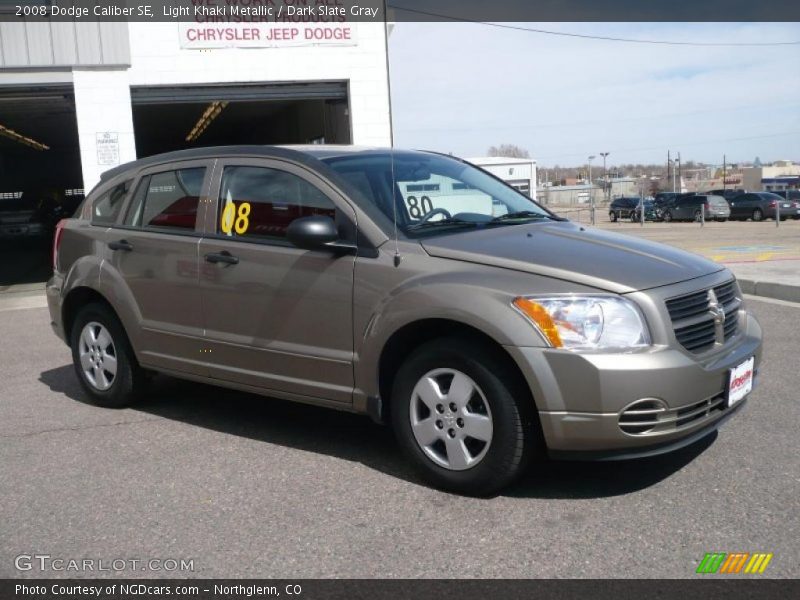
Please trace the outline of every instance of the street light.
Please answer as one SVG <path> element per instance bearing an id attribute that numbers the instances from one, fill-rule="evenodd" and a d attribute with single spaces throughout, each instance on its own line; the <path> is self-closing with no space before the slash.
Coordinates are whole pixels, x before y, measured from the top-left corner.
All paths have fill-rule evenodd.
<path id="1" fill-rule="evenodd" d="M 608 176 L 606 166 L 606 158 L 611 153 L 607 152 L 601 152 L 600 154 L 603 159 L 604 183 L 604 190 L 607 202 L 610 198 L 610 188 L 608 184 Z"/>
<path id="2" fill-rule="evenodd" d="M 595 155 L 590 155 L 588 158 L 589 185 L 589 193 L 591 209 L 591 221 L 592 225 L 595 225 L 595 208 L 593 191 L 592 186 L 592 177 L 591 173 L 592 161 L 595 157 Z"/>

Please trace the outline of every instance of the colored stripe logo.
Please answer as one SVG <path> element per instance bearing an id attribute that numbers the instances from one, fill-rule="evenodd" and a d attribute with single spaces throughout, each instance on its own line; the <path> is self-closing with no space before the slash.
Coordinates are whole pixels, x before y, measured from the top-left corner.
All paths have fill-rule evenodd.
<path id="1" fill-rule="evenodd" d="M 766 569 L 773 556 L 773 553 L 740 553 L 706 553 L 704 557 L 697 568 L 696 573 L 705 574 L 762 574 Z"/>

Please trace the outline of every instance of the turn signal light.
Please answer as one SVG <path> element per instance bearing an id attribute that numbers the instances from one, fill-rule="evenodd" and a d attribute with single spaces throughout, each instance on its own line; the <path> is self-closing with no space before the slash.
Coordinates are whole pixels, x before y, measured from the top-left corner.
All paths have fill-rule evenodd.
<path id="1" fill-rule="evenodd" d="M 513 305 L 534 323 L 537 325 L 542 332 L 549 340 L 553 347 L 559 348 L 563 346 L 561 338 L 554 322 L 544 307 L 530 299 L 522 297 L 518 297 L 513 300 Z"/>

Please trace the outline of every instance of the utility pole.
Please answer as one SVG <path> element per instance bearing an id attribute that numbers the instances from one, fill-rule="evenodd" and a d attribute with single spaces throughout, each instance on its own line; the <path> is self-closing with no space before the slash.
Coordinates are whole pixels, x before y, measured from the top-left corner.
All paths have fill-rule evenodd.
<path id="1" fill-rule="evenodd" d="M 610 200 L 610 189 L 608 179 L 608 174 L 606 166 L 606 158 L 611 153 L 607 152 L 601 152 L 600 154 L 603 158 L 604 183 L 604 194 L 606 201 Z"/>
<path id="2" fill-rule="evenodd" d="M 678 170 L 678 184 L 680 187 L 678 191 L 682 193 L 682 180 L 681 165 L 681 161 L 680 152 L 678 152 L 677 160 Z"/>
<path id="3" fill-rule="evenodd" d="M 670 152 L 668 149 L 667 158 L 667 162 L 666 181 L 666 185 L 670 184 L 669 183 L 670 177 L 670 171 L 671 161 Z M 673 191 L 674 193 L 674 188 Z"/>
<path id="4" fill-rule="evenodd" d="M 727 167 L 726 162 L 726 156 L 724 153 L 723 158 L 723 192 L 727 191 L 726 190 Z"/>
<path id="5" fill-rule="evenodd" d="M 593 191 L 592 187 L 593 187 L 591 170 L 592 168 L 592 160 L 596 157 L 593 155 L 588 156 L 588 164 L 589 186 L 589 194 L 591 209 L 591 221 L 592 225 L 595 225 L 595 204 Z"/>

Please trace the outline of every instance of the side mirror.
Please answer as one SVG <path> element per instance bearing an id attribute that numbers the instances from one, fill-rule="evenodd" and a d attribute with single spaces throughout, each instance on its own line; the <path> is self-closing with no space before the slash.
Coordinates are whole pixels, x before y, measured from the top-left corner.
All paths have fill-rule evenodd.
<path id="1" fill-rule="evenodd" d="M 310 216 L 296 219 L 290 223 L 286 231 L 286 238 L 296 247 L 307 250 L 331 250 L 337 252 L 343 251 L 348 252 L 356 250 L 356 245 L 340 241 L 337 227 L 333 219 L 326 216 Z"/>

